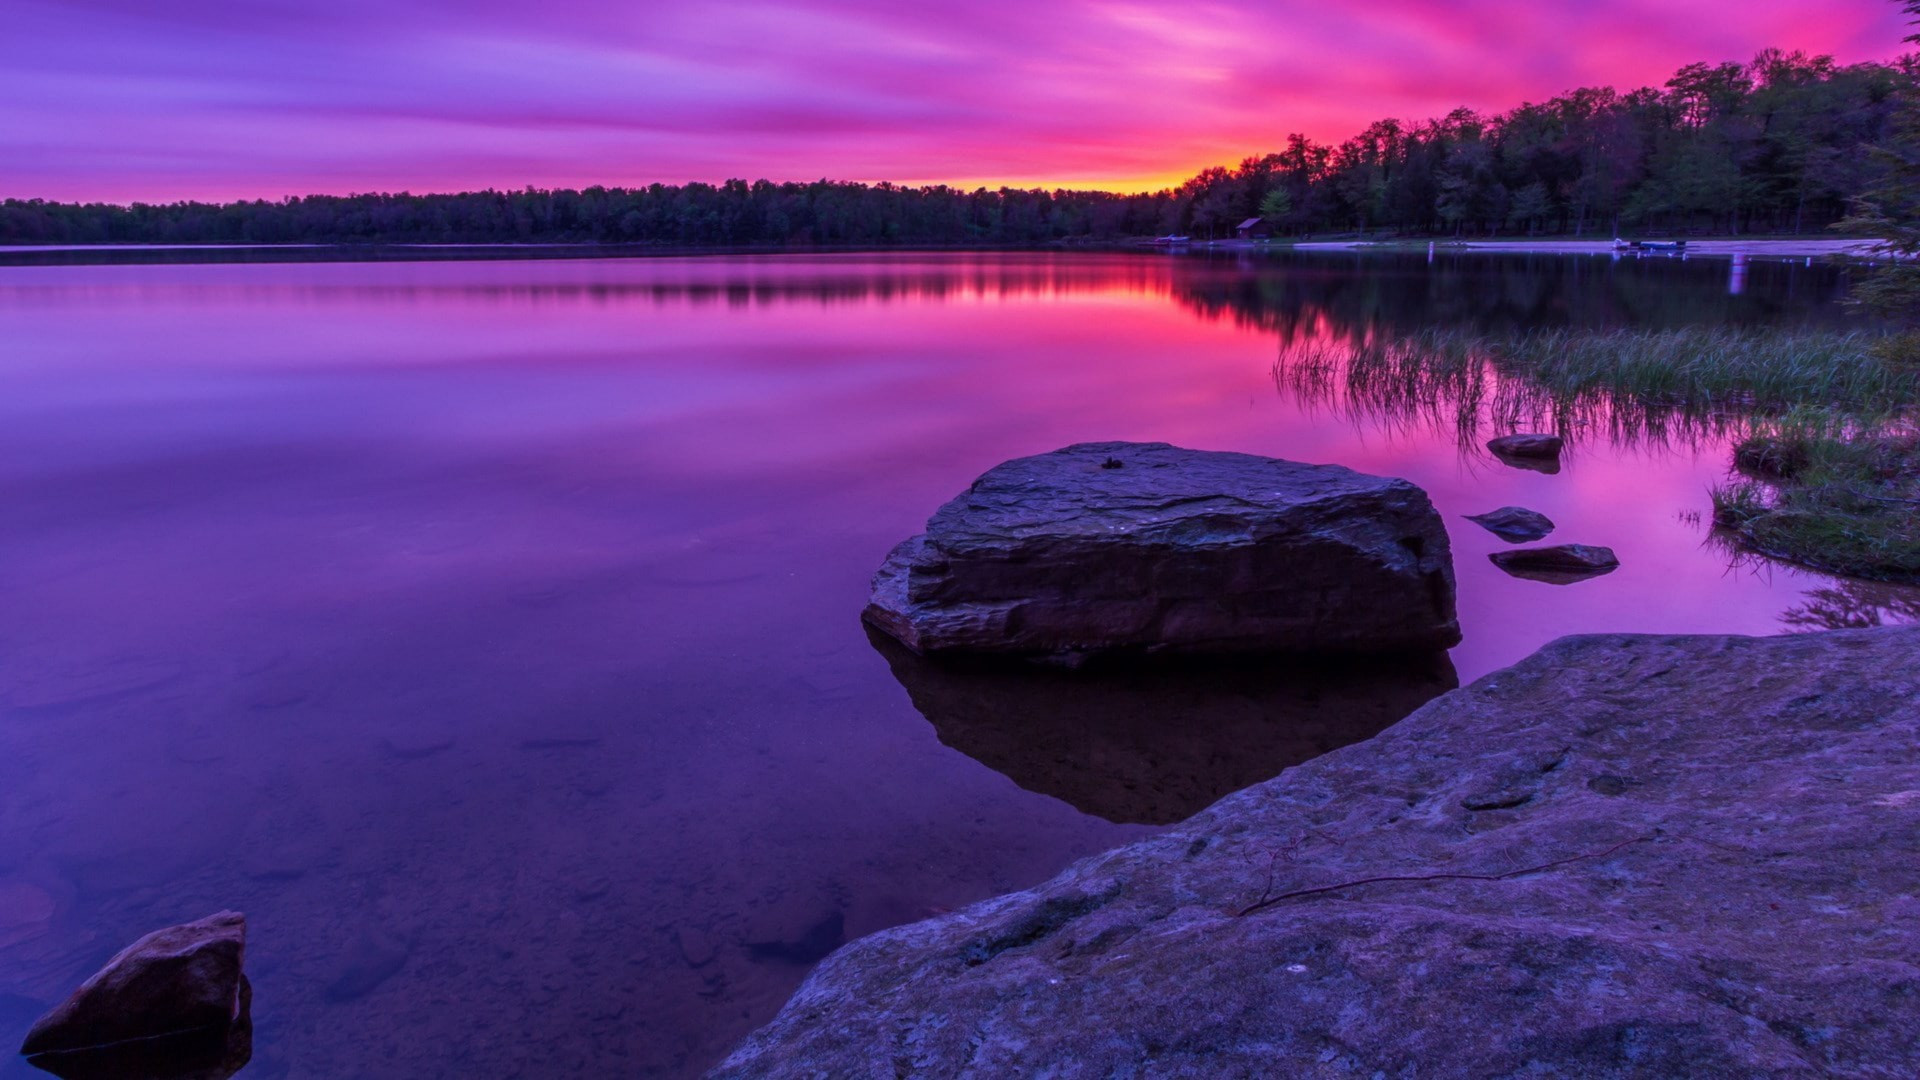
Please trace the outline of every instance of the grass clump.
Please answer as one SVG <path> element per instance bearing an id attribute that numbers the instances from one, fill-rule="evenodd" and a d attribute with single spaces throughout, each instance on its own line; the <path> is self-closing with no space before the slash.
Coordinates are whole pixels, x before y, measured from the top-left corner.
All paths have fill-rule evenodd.
<path id="1" fill-rule="evenodd" d="M 1497 364 L 1564 394 L 1599 393 L 1648 405 L 1698 409 L 1770 410 L 1811 404 L 1872 411 L 1902 406 L 1920 396 L 1920 373 L 1890 361 L 1882 334 L 1800 329 L 1693 328 L 1672 330 L 1619 330 L 1607 332 L 1535 331 L 1492 342 L 1486 347 Z"/>
<path id="2" fill-rule="evenodd" d="M 1736 479 L 1713 491 L 1714 517 L 1722 538 L 1749 551 L 1852 577 L 1920 584 L 1920 375 L 1920 334 L 1820 329 L 1699 328 L 1668 330 L 1535 330 L 1495 336 L 1443 328 L 1408 334 L 1374 333 L 1353 341 L 1318 338 L 1286 345 L 1273 371 L 1277 384 L 1308 402 L 1331 404 L 1376 423 L 1454 428 L 1464 447 L 1483 430 L 1550 430 L 1573 437 L 1606 432 L 1617 442 L 1735 437 Z"/>
<path id="3" fill-rule="evenodd" d="M 1755 430 L 1735 447 L 1735 461 L 1742 477 L 1713 491 L 1714 521 L 1752 551 L 1819 569 L 1874 580 L 1920 584 L 1920 431 L 1905 423 L 1863 427 L 1831 413 L 1801 412 Z"/>
<path id="4" fill-rule="evenodd" d="M 1375 334 L 1353 343 L 1320 340 L 1287 346 L 1275 368 L 1276 379 L 1311 401 L 1341 400 L 1349 410 L 1371 416 L 1451 422 L 1466 436 L 1482 425 L 1552 424 L 1557 430 L 1607 429 L 1617 438 L 1737 429 L 1754 416 L 1775 416 L 1810 406 L 1859 415 L 1891 415 L 1920 402 L 1920 339 L 1880 332 L 1800 328 L 1696 327 L 1664 330 L 1535 330 L 1493 335 L 1444 328 L 1399 335 Z"/>

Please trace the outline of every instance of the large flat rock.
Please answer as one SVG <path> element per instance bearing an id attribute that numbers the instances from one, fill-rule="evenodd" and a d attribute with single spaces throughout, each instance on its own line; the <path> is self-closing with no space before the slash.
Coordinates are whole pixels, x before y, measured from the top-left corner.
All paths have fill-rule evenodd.
<path id="1" fill-rule="evenodd" d="M 1380 735 L 1284 772 L 1149 840 L 1083 861 L 1043 886 L 857 941 L 828 958 L 779 1014 L 717 1070 L 721 1076 L 1902 1077 L 1920 1075 L 1920 627 L 1766 638 L 1602 636 L 1561 639 L 1520 664 L 1437 699 Z"/>
<path id="2" fill-rule="evenodd" d="M 916 651 L 1071 656 L 1134 651 L 1185 653 L 1387 653 L 1445 649 L 1459 641 L 1450 550 L 1444 527 L 1424 492 L 1408 481 L 1244 454 L 1185 450 L 1165 444 L 1088 443 L 1000 464 L 931 516 L 926 533 L 896 547 L 876 577 L 866 619 Z"/>

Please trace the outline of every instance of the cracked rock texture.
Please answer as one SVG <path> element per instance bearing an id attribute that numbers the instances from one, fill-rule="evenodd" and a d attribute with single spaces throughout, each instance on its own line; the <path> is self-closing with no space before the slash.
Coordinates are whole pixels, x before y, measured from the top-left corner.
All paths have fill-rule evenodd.
<path id="1" fill-rule="evenodd" d="M 1424 492 L 1407 481 L 1244 454 L 1185 450 L 1168 444 L 1085 443 L 1000 464 L 932 516 L 926 532 L 896 547 L 876 577 L 866 620 L 916 651 L 1079 657 L 1107 652 L 1232 653 L 1388 653 L 1445 649 L 1459 641 L 1450 550 L 1444 526 Z"/>
<path id="2" fill-rule="evenodd" d="M 1762 638 L 1595 636 L 1561 639 L 1516 666 L 1437 699 L 1376 738 L 1331 753 L 1223 800 L 1172 831 L 1077 864 L 1048 884 L 854 942 L 827 959 L 779 1014 L 717 1070 L 718 1076 L 1389 1077 L 1908 1077 L 1920 1075 L 1920 627 Z"/>

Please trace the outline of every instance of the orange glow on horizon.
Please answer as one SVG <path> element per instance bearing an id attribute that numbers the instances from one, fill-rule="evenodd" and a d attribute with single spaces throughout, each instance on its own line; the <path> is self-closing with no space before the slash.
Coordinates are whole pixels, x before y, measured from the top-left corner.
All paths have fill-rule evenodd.
<path id="1" fill-rule="evenodd" d="M 1291 131 L 1334 145 L 1383 117 L 1418 122 L 1464 106 L 1492 114 L 1584 86 L 1658 87 L 1686 63 L 1749 59 L 1767 46 L 1835 56 L 1842 64 L 1894 58 L 1906 30 L 1897 6 L 1878 0 L 1710 0 L 1678 8 L 1655 0 L 1384 0 L 1359 8 L 1291 1 L 1218 0 L 1195 12 L 1145 0 L 1079 0 L 908 7 L 871 0 L 722 0 L 646 11 L 612 0 L 578 0 L 537 15 L 523 5 L 426 0 L 262 6 L 252 0 L 182 0 L 164 5 L 28 3 L 0 40 L 10 93 L 0 97 L 0 197 L 115 202 L 275 198 L 286 195 L 679 184 L 733 178 L 807 182 L 821 177 L 901 184 L 1150 192 L 1175 187 L 1204 169 L 1280 150 Z"/>

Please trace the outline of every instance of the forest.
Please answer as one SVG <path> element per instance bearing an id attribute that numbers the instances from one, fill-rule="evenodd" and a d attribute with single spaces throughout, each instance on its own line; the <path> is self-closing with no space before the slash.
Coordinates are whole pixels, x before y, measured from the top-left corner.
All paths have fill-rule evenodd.
<path id="1" fill-rule="evenodd" d="M 1658 89 L 1582 89 L 1489 117 L 1465 108 L 1425 122 L 1379 121 L 1336 146 L 1292 134 L 1280 151 L 1205 170 L 1175 189 L 1131 195 L 1094 191 L 905 187 L 886 183 L 729 181 L 623 188 L 489 190 L 454 194 L 371 193 L 226 203 L 78 204 L 11 198 L 0 203 L 0 243 L 625 243 L 680 246 L 797 246 L 1046 245 L 1181 233 L 1204 239 L 1231 236 L 1236 225 L 1257 216 L 1279 236 L 1375 235 L 1444 236 L 1789 233 L 1824 231 L 1885 179 L 1886 155 L 1869 152 L 1895 135 L 1897 106 L 1915 87 L 1916 62 L 1839 64 L 1829 57 L 1768 49 L 1749 63 L 1689 64 Z"/>

